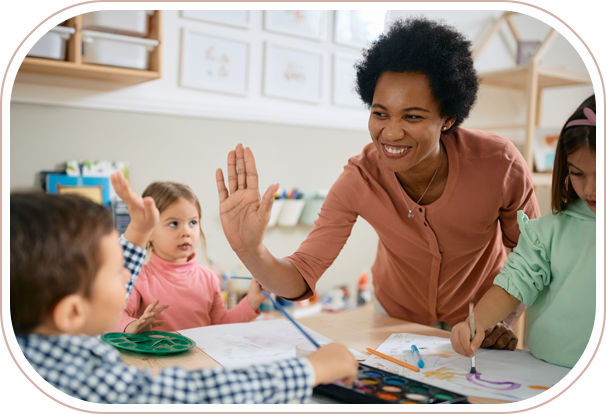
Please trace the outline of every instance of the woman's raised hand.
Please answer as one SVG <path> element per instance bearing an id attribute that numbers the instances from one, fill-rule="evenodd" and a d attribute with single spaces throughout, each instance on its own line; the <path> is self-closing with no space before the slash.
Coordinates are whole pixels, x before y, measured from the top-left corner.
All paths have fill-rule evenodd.
<path id="1" fill-rule="evenodd" d="M 216 174 L 217 187 L 220 201 L 220 215 L 223 229 L 230 246 L 236 253 L 250 251 L 260 246 L 263 240 L 264 233 L 270 218 L 274 194 L 278 187 L 278 183 L 270 186 L 261 199 L 258 185 L 258 177 L 254 157 L 249 147 L 245 148 L 239 143 L 235 150 L 228 153 L 228 166 L 227 170 L 229 191 L 226 187 L 222 169 L 217 169 Z"/>

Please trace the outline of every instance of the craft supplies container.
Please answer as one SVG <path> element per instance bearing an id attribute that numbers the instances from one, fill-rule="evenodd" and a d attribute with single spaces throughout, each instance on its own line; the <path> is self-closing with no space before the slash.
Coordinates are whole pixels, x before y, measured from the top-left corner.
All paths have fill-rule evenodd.
<path id="1" fill-rule="evenodd" d="M 148 68 L 148 62 L 149 52 L 153 51 L 159 44 L 158 40 L 140 38 L 86 30 L 82 30 L 82 59 L 83 63 L 88 63 L 139 69 L 144 70 Z"/>
<path id="2" fill-rule="evenodd" d="M 283 199 L 275 199 L 273 202 L 270 218 L 269 222 L 268 223 L 268 227 L 272 227 L 276 225 L 281 212 L 285 201 L 287 200 Z"/>
<path id="3" fill-rule="evenodd" d="M 277 224 L 281 226 L 295 226 L 298 222 L 305 204 L 305 200 L 301 199 L 286 199 L 283 206 L 279 216 Z"/>
<path id="4" fill-rule="evenodd" d="M 149 31 L 148 20 L 150 15 L 153 15 L 154 11 L 148 10 L 104 10 L 83 14 L 82 17 L 82 29 L 87 30 L 98 31 L 133 36 L 146 37 Z"/>
<path id="5" fill-rule="evenodd" d="M 27 56 L 52 59 L 57 60 L 65 60 L 66 56 L 66 45 L 68 40 L 75 32 L 74 28 L 62 26 L 57 26 L 41 37 L 28 53 Z"/>

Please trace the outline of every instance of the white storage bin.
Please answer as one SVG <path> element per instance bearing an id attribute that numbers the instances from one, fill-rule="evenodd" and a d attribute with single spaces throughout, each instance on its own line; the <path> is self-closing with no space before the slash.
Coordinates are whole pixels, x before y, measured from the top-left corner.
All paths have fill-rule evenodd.
<path id="1" fill-rule="evenodd" d="M 39 41 L 31 48 L 27 55 L 28 56 L 53 59 L 58 60 L 65 60 L 66 56 L 66 45 L 67 41 L 75 32 L 75 28 L 61 26 L 57 26 L 41 37 Z"/>
<path id="2" fill-rule="evenodd" d="M 138 69 L 147 69 L 148 65 L 148 54 L 160 43 L 156 40 L 133 37 L 93 31 L 83 30 L 82 35 L 83 48 L 82 49 L 82 62 L 89 63 Z"/>
<path id="3" fill-rule="evenodd" d="M 281 226 L 295 226 L 298 222 L 305 204 L 305 200 L 301 199 L 286 199 L 283 206 L 278 219 L 277 224 Z"/>
<path id="4" fill-rule="evenodd" d="M 154 11 L 148 10 L 107 10 L 88 13 L 82 15 L 82 29 L 89 30 L 107 32 L 118 34 L 145 37 L 148 33 L 148 16 L 153 15 Z"/>
<path id="5" fill-rule="evenodd" d="M 268 223 L 268 227 L 272 227 L 276 225 L 277 222 L 284 204 L 285 199 L 276 199 L 273 201 L 272 208 L 269 222 Z"/>

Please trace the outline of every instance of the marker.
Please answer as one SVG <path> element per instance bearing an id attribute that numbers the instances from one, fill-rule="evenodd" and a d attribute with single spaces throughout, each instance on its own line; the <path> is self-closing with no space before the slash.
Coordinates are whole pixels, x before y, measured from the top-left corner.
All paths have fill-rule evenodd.
<path id="1" fill-rule="evenodd" d="M 318 348 L 320 348 L 320 345 L 306 332 L 303 329 L 284 309 L 277 301 L 275 301 L 267 291 L 263 290 L 262 292 L 265 297 L 271 301 L 275 308 L 279 310 L 284 316 L 294 324 L 297 329 L 301 331 L 301 332 L 312 344 Z"/>
<path id="2" fill-rule="evenodd" d="M 474 307 L 473 302 L 469 302 L 469 310 L 470 314 L 469 317 L 469 321 L 471 333 L 471 340 L 473 340 L 475 336 L 475 328 L 474 311 Z M 471 359 L 471 368 L 470 373 L 475 374 L 476 372 L 476 367 L 475 354 Z"/>
<path id="3" fill-rule="evenodd" d="M 412 353 L 420 369 L 424 367 L 424 362 L 416 345 L 412 345 L 411 347 Z"/>
<path id="4" fill-rule="evenodd" d="M 394 358 L 388 355 L 382 353 L 370 348 L 366 348 L 366 350 L 370 353 L 378 356 L 392 362 L 396 364 L 412 370 L 416 372 L 420 372 L 420 369 L 414 366 L 400 360 Z"/>

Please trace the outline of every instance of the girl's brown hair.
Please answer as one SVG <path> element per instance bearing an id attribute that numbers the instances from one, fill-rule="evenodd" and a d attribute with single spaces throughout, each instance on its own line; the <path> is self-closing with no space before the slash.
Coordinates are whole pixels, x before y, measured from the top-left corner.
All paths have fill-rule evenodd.
<path id="1" fill-rule="evenodd" d="M 564 211 L 575 200 L 579 198 L 569 181 L 568 176 L 569 172 L 568 161 L 568 156 L 576 151 L 586 145 L 595 153 L 596 149 L 596 127 L 587 125 L 566 127 L 568 123 L 574 120 L 585 120 L 584 108 L 590 108 L 595 114 L 596 108 L 595 95 L 592 95 L 583 102 L 568 119 L 563 127 L 557 144 L 552 179 L 552 200 L 551 205 L 553 213 L 557 214 Z"/>
<path id="2" fill-rule="evenodd" d="M 161 213 L 172 204 L 182 199 L 184 199 L 194 204 L 198 212 L 199 218 L 200 235 L 203 242 L 202 248 L 202 252 L 208 266 L 208 257 L 206 251 L 206 239 L 201 226 L 202 213 L 200 204 L 198 199 L 189 186 L 182 184 L 171 182 L 153 182 L 143 192 L 142 197 L 152 197 L 160 213 Z M 148 244 L 148 249 L 153 247 L 151 241 Z"/>

